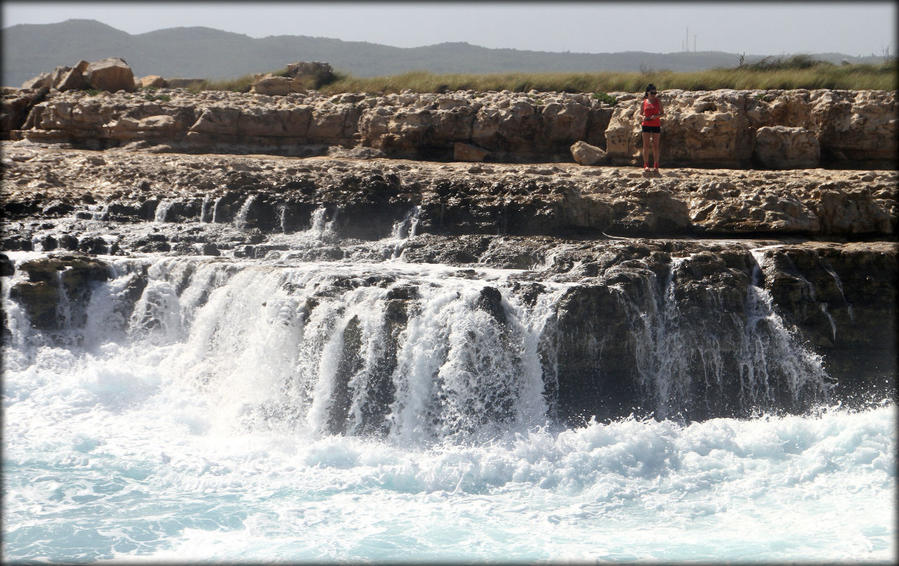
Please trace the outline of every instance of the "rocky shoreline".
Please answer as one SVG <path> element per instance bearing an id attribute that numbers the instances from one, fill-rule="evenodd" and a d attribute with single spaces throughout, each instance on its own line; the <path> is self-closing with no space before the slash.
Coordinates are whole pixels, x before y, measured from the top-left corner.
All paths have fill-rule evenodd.
<path id="1" fill-rule="evenodd" d="M 649 358 L 664 366 L 654 331 L 674 333 L 682 391 L 661 403 L 687 419 L 747 415 L 746 395 L 764 397 L 763 409 L 799 412 L 821 401 L 822 391 L 795 383 L 797 369 L 782 350 L 795 341 L 823 360 L 834 398 L 851 405 L 895 395 L 898 173 L 895 166 L 895 93 L 804 91 L 669 93 L 665 145 L 671 166 L 652 176 L 635 167 L 635 99 L 621 92 L 615 107 L 587 95 L 500 93 L 401 94 L 392 96 L 293 94 L 280 97 L 160 90 L 141 93 L 46 92 L 23 106 L 29 109 L 2 144 L 3 274 L 11 279 L 10 297 L 22 305 L 34 329 L 51 337 L 60 331 L 58 313 L 64 297 L 70 324 L 81 324 L 93 289 L 108 282 L 113 264 L 122 259 L 180 258 L 187 262 L 232 262 L 282 268 L 305 262 L 381 265 L 394 261 L 451 266 L 455 277 L 480 278 L 484 269 L 503 269 L 512 282 L 500 290 L 487 283 L 477 304 L 503 325 L 506 300 L 533 304 L 555 284 L 566 288 L 553 304 L 548 342 L 541 344 L 547 393 L 559 418 L 571 422 L 625 416 L 645 404 Z M 328 294 L 359 286 L 390 286 L 390 306 L 384 317 L 394 339 L 417 306 L 416 284 L 385 274 L 336 280 Z M 601 147 L 603 157 L 595 167 L 571 163 L 571 144 L 580 141 Z M 122 292 L 123 316 L 135 306 L 148 281 L 145 265 Z M 746 362 L 753 355 L 770 382 L 763 393 L 746 391 Z"/>
<path id="2" fill-rule="evenodd" d="M 312 211 L 322 206 L 338 216 L 338 230 L 347 237 L 374 239 L 388 235 L 393 224 L 419 206 L 419 231 L 438 234 L 476 234 L 680 237 L 783 237 L 875 239 L 895 237 L 899 206 L 896 171 L 841 171 L 820 169 L 781 171 L 740 171 L 690 168 L 665 170 L 661 175 L 646 177 L 640 169 L 621 167 L 592 167 L 555 163 L 525 165 L 441 163 L 389 159 L 299 158 L 146 153 L 118 150 L 96 151 L 44 148 L 5 142 L 3 148 L 4 181 L 2 210 L 8 221 L 31 217 L 102 217 L 124 221 L 155 220 L 173 221 L 202 220 L 231 223 L 242 210 L 244 226 L 268 233 L 308 228 Z"/>

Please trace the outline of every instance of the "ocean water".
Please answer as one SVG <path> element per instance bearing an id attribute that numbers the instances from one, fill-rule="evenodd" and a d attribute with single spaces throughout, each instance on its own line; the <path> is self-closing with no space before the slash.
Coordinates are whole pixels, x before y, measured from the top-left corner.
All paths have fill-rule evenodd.
<path id="1" fill-rule="evenodd" d="M 504 290 L 514 272 L 482 269 L 471 279 L 446 266 L 293 263 L 145 257 L 112 259 L 116 277 L 95 289 L 84 325 L 51 335 L 35 333 L 7 290 L 16 278 L 4 278 L 4 304 L 11 333 L 3 352 L 3 559 L 10 561 L 313 561 L 317 562 L 476 561 L 552 562 L 645 561 L 893 561 L 896 557 L 896 407 L 890 402 L 860 412 L 832 406 L 801 415 L 682 422 L 634 417 L 569 429 L 554 422 L 543 389 L 539 350 L 552 303 L 565 286 L 550 287 L 535 305 L 525 308 L 503 292 L 507 325 L 499 325 L 476 306 L 485 284 Z M 391 340 L 379 322 L 392 288 L 412 280 L 423 295 L 397 343 L 394 396 L 374 431 L 370 415 L 378 406 L 371 384 Z M 361 359 L 350 376 L 343 433 L 332 431 L 344 341 L 357 335 Z M 136 273 L 146 267 L 149 282 L 129 315 L 119 308 Z M 386 285 L 344 286 L 342 277 L 385 278 Z M 40 255 L 17 253 L 16 261 Z"/>

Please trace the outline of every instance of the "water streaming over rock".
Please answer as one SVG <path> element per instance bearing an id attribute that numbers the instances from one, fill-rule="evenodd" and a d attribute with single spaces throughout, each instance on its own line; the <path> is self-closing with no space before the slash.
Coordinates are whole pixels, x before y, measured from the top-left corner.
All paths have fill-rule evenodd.
<path id="1" fill-rule="evenodd" d="M 321 207 L 312 214 L 307 231 L 275 235 L 252 257 L 105 256 L 103 265 L 27 251 L 10 254 L 19 266 L 39 262 L 3 279 L 6 442 L 5 550 L 10 558 L 96 559 L 388 560 L 533 559 L 729 559 L 856 556 L 883 558 L 894 554 L 887 502 L 895 481 L 892 406 L 857 413 L 815 407 L 828 401 L 829 382 L 820 362 L 778 314 L 764 285 L 765 257 L 759 250 L 734 255 L 736 268 L 720 271 L 707 253 L 673 257 L 660 268 L 638 262 L 583 279 L 536 281 L 528 270 L 406 262 L 403 255 L 415 234 L 416 210 L 397 222 L 389 237 L 368 247 L 382 261 L 300 259 L 339 243 L 334 216 Z M 37 328 L 23 294 L 37 291 L 53 296 L 53 323 Z M 742 537 L 739 519 L 777 543 L 762 550 Z M 799 522 L 797 517 L 840 509 L 840 521 Z M 651 531 L 680 528 L 676 549 L 662 535 L 645 538 L 647 524 Z M 596 402 L 595 391 L 621 392 L 620 407 Z M 792 512 L 798 526 L 786 534 L 770 526 Z M 579 395 L 592 412 L 573 415 L 571 397 Z M 245 224 L 253 199 L 245 200 L 233 219 Z M 825 485 L 810 503 L 804 490 L 815 483 Z M 591 380 L 580 383 L 573 377 L 582 366 Z M 840 538 L 849 521 L 855 538 Z"/>

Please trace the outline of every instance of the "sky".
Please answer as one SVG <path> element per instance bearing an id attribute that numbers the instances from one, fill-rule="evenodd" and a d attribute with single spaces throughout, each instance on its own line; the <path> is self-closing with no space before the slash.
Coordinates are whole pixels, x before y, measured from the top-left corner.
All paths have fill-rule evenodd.
<path id="1" fill-rule="evenodd" d="M 301 35 L 369 42 L 400 47 L 414 47 L 445 42 L 464 42 L 485 47 L 558 52 L 599 53 L 634 51 L 665 53 L 693 50 L 768 55 L 834 52 L 857 56 L 896 54 L 896 3 L 891 1 L 865 2 L 648 2 L 644 1 L 550 2 L 377 2 L 152 2 L 88 2 L 2 1 L 2 25 L 54 23 L 74 18 L 94 19 L 131 34 L 182 26 L 203 26 L 259 37 L 275 35 Z"/>

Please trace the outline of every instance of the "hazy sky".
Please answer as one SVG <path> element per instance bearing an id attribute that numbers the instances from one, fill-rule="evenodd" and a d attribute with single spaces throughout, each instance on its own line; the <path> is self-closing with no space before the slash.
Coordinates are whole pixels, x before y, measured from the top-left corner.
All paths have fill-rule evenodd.
<path id="1" fill-rule="evenodd" d="M 794 53 L 838 52 L 850 55 L 896 54 L 896 5 L 893 1 L 871 2 L 570 2 L 295 2 L 24 2 L 2 1 L 3 27 L 24 23 L 52 23 L 74 18 L 95 19 L 132 34 L 179 26 L 204 26 L 259 37 L 274 35 L 304 35 L 409 47 L 459 40 L 484 47 L 595 53 L 635 50 L 662 53 L 682 51 L 689 28 L 689 49 L 721 51 L 763 55 Z"/>

